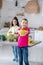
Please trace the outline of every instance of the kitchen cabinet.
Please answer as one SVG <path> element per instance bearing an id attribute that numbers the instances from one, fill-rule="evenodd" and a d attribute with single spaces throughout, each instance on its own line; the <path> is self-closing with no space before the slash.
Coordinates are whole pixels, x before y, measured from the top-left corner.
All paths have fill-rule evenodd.
<path id="1" fill-rule="evenodd" d="M 43 63 L 43 43 L 41 43 L 37 45 L 30 48 L 29 49 L 28 53 L 29 51 L 29 61 L 36 62 L 38 62 Z"/>
<path id="2" fill-rule="evenodd" d="M 43 42 L 43 30 L 35 30 L 34 33 L 35 38 L 34 36 L 35 41 L 36 40 L 39 41 L 39 40 Z"/>

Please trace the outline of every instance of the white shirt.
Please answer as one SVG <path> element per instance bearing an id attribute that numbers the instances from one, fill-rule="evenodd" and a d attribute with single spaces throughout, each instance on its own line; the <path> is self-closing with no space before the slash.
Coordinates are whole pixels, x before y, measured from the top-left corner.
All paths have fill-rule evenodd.
<path id="1" fill-rule="evenodd" d="M 9 35 L 10 31 L 12 35 L 13 34 L 17 31 L 19 27 L 16 25 L 17 26 L 13 26 L 8 30 L 7 35 L 8 37 Z"/>

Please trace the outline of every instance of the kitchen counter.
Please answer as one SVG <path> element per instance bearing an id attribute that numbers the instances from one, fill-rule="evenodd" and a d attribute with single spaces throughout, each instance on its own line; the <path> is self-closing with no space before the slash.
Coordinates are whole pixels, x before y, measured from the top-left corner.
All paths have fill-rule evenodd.
<path id="1" fill-rule="evenodd" d="M 17 46 L 17 42 L 12 41 L 14 42 L 10 41 L 5 40 L 7 41 L 1 41 L 0 39 L 0 46 L 9 45 L 14 46 L 12 45 Z M 40 41 L 35 41 L 35 43 L 34 44 L 30 43 L 29 43 L 28 47 L 31 47 L 40 43 L 42 42 Z"/>
<path id="2" fill-rule="evenodd" d="M 17 42 L 13 42 L 7 41 L 1 41 L 0 39 L 0 46 L 9 45 L 14 46 L 12 45 L 16 46 L 15 45 L 17 46 Z"/>

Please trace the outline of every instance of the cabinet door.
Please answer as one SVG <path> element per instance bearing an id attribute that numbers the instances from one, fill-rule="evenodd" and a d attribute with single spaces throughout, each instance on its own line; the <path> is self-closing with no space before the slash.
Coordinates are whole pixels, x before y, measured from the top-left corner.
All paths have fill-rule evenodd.
<path id="1" fill-rule="evenodd" d="M 41 31 L 37 30 L 36 32 L 35 30 L 35 40 L 39 41 L 43 41 L 43 37 L 42 39 L 43 35 L 43 31 Z"/>

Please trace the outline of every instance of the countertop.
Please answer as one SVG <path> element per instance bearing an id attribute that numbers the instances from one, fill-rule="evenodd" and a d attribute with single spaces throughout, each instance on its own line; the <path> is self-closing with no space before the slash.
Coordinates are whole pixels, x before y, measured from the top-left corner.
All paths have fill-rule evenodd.
<path id="1" fill-rule="evenodd" d="M 11 46 L 15 45 L 14 46 L 16 45 L 17 47 L 17 42 L 5 41 L 1 41 L 0 39 L 0 46 L 7 45 L 13 45 Z M 30 43 L 29 43 L 28 47 L 31 47 L 40 43 L 42 42 L 40 41 L 35 41 L 35 43 L 34 44 Z"/>

